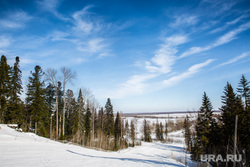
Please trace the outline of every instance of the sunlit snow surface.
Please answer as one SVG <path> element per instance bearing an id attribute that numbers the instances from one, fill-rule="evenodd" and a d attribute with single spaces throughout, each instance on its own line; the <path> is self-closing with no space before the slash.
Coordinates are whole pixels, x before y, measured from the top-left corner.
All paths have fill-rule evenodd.
<path id="1" fill-rule="evenodd" d="M 147 143 L 143 142 L 141 146 L 130 148 L 116 152 L 97 151 L 92 149 L 89 149 L 78 146 L 56 142 L 36 135 L 32 133 L 17 132 L 13 129 L 1 124 L 0 135 L 0 167 L 34 167 L 47 166 L 54 167 L 85 166 L 90 167 L 94 166 L 107 167 L 113 166 L 124 167 L 128 167 L 167 166 L 179 167 L 184 166 L 185 153 L 184 144 L 163 144 L 158 142 L 152 143 Z M 190 161 L 190 155 L 187 153 L 187 158 L 188 166 L 195 166 L 195 164 Z"/>

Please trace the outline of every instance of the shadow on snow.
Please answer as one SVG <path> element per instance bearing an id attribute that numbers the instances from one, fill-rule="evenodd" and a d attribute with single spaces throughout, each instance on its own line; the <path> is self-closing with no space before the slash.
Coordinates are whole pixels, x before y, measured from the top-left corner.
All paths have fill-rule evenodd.
<path id="1" fill-rule="evenodd" d="M 112 157 L 96 156 L 90 155 L 79 153 L 69 150 L 67 150 L 68 152 L 82 156 L 86 157 L 95 158 L 111 159 L 118 160 L 127 161 L 138 162 L 152 164 L 168 165 L 179 167 L 184 166 L 180 164 L 178 165 L 173 163 L 167 162 L 158 161 L 152 160 L 139 159 L 133 158 L 122 158 Z"/>

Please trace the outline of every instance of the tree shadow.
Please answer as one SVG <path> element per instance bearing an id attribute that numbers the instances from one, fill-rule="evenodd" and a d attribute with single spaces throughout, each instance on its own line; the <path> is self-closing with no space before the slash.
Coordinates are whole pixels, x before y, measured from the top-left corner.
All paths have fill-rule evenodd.
<path id="1" fill-rule="evenodd" d="M 66 150 L 69 152 L 73 154 L 74 154 L 86 157 L 95 158 L 110 159 L 125 161 L 128 161 L 137 162 L 151 164 L 157 164 L 170 166 L 179 167 L 183 167 L 183 165 L 179 164 L 179 165 L 169 162 L 158 161 L 154 160 L 139 159 L 133 158 L 123 158 L 113 157 L 97 156 L 90 155 L 79 153 L 69 150 Z"/>

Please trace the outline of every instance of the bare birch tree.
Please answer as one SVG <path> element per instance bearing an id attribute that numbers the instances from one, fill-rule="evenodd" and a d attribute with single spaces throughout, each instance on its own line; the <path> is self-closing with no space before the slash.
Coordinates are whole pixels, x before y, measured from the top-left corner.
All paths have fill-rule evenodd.
<path id="1" fill-rule="evenodd" d="M 58 139 L 58 88 L 57 84 L 58 86 L 58 82 L 57 71 L 55 69 L 49 68 L 48 70 L 47 68 L 46 74 L 45 72 L 46 78 L 45 80 L 50 82 L 53 86 L 55 88 L 56 104 L 56 139 Z"/>
<path id="2" fill-rule="evenodd" d="M 71 80 L 76 78 L 76 73 L 74 72 L 72 72 L 72 70 L 68 68 L 64 67 L 63 68 L 62 66 L 61 71 L 63 75 L 63 117 L 62 132 L 63 137 L 65 133 L 65 110 L 66 106 L 65 99 L 65 91 L 66 85 L 68 82 L 72 82 L 73 81 Z"/>

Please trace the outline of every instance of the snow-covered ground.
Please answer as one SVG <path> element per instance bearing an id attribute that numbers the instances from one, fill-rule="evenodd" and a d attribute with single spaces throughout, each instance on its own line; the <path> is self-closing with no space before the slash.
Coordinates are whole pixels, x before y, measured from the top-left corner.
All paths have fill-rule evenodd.
<path id="1" fill-rule="evenodd" d="M 180 167 L 184 166 L 185 158 L 186 156 L 188 166 L 197 166 L 189 159 L 190 155 L 185 153 L 185 149 L 183 144 L 164 144 L 159 142 L 149 143 L 142 142 L 142 146 L 139 146 L 122 150 L 117 152 L 112 152 L 98 151 L 91 149 L 89 149 L 78 146 L 56 142 L 36 135 L 32 133 L 17 132 L 6 125 L 0 124 L 0 166 L 3 167 L 29 167 L 52 166 L 50 167 L 58 166 L 62 167 L 73 166 L 86 166 L 90 167 L 94 166 L 107 167 L 113 166 L 128 167 L 136 166 L 134 167 L 161 166 Z"/>

